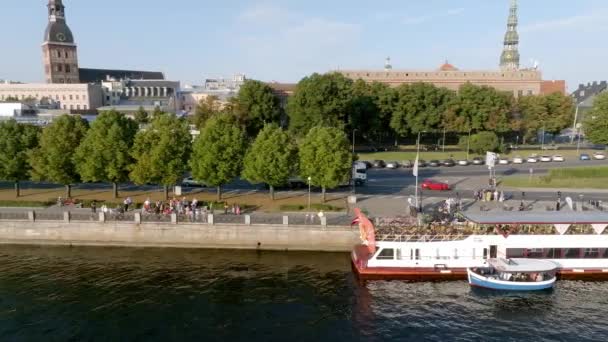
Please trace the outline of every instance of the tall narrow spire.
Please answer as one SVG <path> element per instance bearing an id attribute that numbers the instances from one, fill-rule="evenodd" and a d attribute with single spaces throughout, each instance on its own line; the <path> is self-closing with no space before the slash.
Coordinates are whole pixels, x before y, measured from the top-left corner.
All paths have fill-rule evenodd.
<path id="1" fill-rule="evenodd" d="M 518 70 L 519 68 L 520 55 L 518 50 L 519 40 L 519 36 L 517 31 L 518 21 L 518 9 L 517 0 L 511 0 L 510 12 L 507 27 L 507 31 L 505 35 L 503 51 L 500 60 L 500 66 L 502 70 Z"/>

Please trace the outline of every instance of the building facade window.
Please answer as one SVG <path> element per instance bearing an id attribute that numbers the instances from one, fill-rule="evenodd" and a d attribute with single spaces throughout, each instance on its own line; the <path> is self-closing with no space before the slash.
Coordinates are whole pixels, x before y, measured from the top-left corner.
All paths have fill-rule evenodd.
<path id="1" fill-rule="evenodd" d="M 69 95 L 69 100 L 73 100 L 73 95 Z"/>
<path id="2" fill-rule="evenodd" d="M 70 73 L 71 72 L 71 68 L 69 64 L 67 64 L 66 63 L 65 68 L 66 73 Z"/>

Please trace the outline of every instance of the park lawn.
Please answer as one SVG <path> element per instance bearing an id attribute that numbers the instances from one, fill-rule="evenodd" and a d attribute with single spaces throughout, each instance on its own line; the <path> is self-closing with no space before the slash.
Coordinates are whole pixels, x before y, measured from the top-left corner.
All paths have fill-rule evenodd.
<path id="1" fill-rule="evenodd" d="M 590 167 L 568 168 L 551 170 L 549 174 L 545 176 L 513 176 L 503 178 L 501 183 L 503 186 L 523 188 L 547 188 L 592 189 L 608 189 L 608 167 L 604 166 Z"/>
<path id="2" fill-rule="evenodd" d="M 307 206 L 308 200 L 308 194 L 296 193 L 276 193 L 276 200 L 272 201 L 267 193 L 239 194 L 225 192 L 222 198 L 230 205 L 238 204 L 242 207 L 252 208 L 256 211 L 265 212 L 281 212 L 281 206 L 288 207 Z M 0 207 L 39 207 L 50 204 L 55 204 L 58 197 L 65 197 L 64 187 L 58 187 L 53 189 L 22 189 L 22 195 L 17 199 L 13 189 L 0 189 Z M 98 207 L 101 206 L 101 202 L 112 203 L 121 203 L 127 197 L 131 197 L 134 203 L 141 204 L 148 198 L 152 201 L 163 200 L 163 191 L 119 191 L 119 199 L 112 199 L 112 190 L 92 190 L 72 189 L 72 197 L 78 201 L 94 200 L 99 202 Z M 197 199 L 204 202 L 217 200 L 214 189 L 205 189 L 180 196 L 180 198 L 185 196 L 188 200 Z M 326 204 L 337 210 L 341 210 L 347 206 L 344 195 L 327 194 Z M 320 205 L 321 199 L 319 193 L 312 193 L 311 204 Z M 170 193 L 170 198 L 174 196 Z"/>
<path id="3" fill-rule="evenodd" d="M 500 155 L 508 158 L 512 158 L 518 156 L 525 158 L 533 154 L 542 155 L 561 155 L 568 160 L 569 159 L 578 159 L 581 153 L 586 153 L 590 155 L 597 151 L 583 150 L 577 153 L 577 150 L 551 150 L 547 151 L 537 150 L 527 150 L 517 151 L 515 150 L 508 154 Z M 359 160 L 364 161 L 382 160 L 387 161 L 398 161 L 415 160 L 416 156 L 416 152 L 408 152 L 391 151 L 387 152 L 365 153 L 358 153 Z M 464 159 L 466 158 L 466 153 L 462 151 L 448 152 L 424 152 L 420 151 L 420 158 L 427 161 L 432 160 L 439 160 L 451 158 L 455 160 Z M 475 157 L 480 157 L 485 158 L 485 156 L 481 156 L 471 153 L 469 156 L 469 161 Z"/>

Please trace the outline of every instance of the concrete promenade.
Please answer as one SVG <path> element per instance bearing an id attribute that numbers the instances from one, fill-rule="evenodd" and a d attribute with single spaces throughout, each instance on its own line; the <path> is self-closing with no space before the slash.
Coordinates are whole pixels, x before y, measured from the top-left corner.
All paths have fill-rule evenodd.
<path id="1" fill-rule="evenodd" d="M 29 212 L 27 218 L 16 219 L 3 217 L 0 221 L 0 244 L 55 245 L 99 246 L 152 247 L 229 249 L 247 249 L 309 251 L 348 252 L 359 242 L 357 229 L 346 226 L 308 225 L 290 225 L 287 220 L 281 224 L 186 223 L 175 220 L 168 222 L 143 222 L 136 216 L 134 221 L 105 221 L 101 214 L 98 220 L 74 220 L 67 214 L 61 219 L 56 218 L 43 220 L 34 217 L 33 212 Z"/>

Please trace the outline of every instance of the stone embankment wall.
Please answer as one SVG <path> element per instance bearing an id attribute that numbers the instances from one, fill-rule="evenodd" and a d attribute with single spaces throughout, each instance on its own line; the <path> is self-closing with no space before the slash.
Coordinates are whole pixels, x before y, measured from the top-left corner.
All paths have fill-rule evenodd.
<path id="1" fill-rule="evenodd" d="M 0 225 L 0 244 L 60 245 L 154 247 L 198 248 L 240 249 L 319 251 L 350 251 L 358 241 L 358 230 L 345 227 L 270 225 L 217 224 L 161 223 L 106 222 L 88 221 L 31 221 L 1 220 Z"/>

